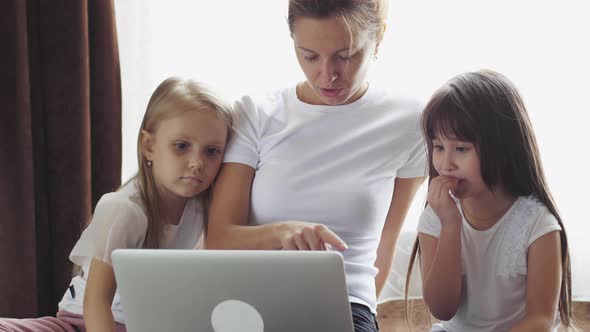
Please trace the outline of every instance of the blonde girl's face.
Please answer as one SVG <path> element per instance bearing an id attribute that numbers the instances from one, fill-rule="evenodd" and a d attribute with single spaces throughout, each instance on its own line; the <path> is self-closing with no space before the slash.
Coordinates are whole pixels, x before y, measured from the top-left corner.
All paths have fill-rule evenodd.
<path id="1" fill-rule="evenodd" d="M 228 129 L 224 122 L 217 118 L 212 110 L 204 109 L 205 110 L 186 111 L 160 122 L 154 134 L 143 130 L 142 143 L 143 152 L 145 158 L 152 161 L 152 169 L 156 183 L 160 191 L 166 195 L 175 198 L 187 198 L 194 197 L 208 188 L 214 180 L 219 170 L 225 149 Z"/>
<path id="2" fill-rule="evenodd" d="M 366 90 L 366 78 L 368 69 L 376 50 L 376 42 L 369 38 L 367 33 L 359 33 L 356 39 L 355 46 L 349 44 L 349 32 L 342 22 L 336 17 L 318 19 L 318 18 L 299 17 L 295 22 L 292 35 L 297 58 L 307 80 L 299 96 L 303 101 L 311 104 L 338 105 L 348 104 L 360 98 Z"/>
<path id="3" fill-rule="evenodd" d="M 432 155 L 432 159 L 433 165 L 439 175 L 454 178 L 458 180 L 456 185 L 450 192 L 457 198 L 477 197 L 489 191 L 481 175 L 480 160 L 477 150 L 474 144 L 469 142 L 465 142 L 453 137 L 447 137 L 437 134 L 432 141 L 433 148 Z"/>

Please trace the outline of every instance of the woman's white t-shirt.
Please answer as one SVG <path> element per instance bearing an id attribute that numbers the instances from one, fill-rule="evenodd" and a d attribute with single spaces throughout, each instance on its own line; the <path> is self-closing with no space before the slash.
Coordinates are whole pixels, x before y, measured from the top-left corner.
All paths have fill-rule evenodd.
<path id="1" fill-rule="evenodd" d="M 392 198 L 395 178 L 423 177 L 426 172 L 426 156 L 419 123 L 422 106 L 417 101 L 379 90 L 371 85 L 360 99 L 350 104 L 338 106 L 307 105 L 298 99 L 295 86 L 257 98 L 244 97 L 236 103 L 235 133 L 229 142 L 224 161 L 245 164 L 255 169 L 251 193 L 250 224 L 258 225 L 290 220 L 320 223 L 326 225 L 347 243 L 348 249 L 342 252 L 350 301 L 367 305 L 374 311 L 376 307 L 375 277 L 378 271 L 374 265 L 383 227 Z"/>
<path id="2" fill-rule="evenodd" d="M 136 180 L 132 180 L 116 192 L 109 193 L 102 196 L 95 209 L 92 221 L 83 232 L 70 254 L 69 258 L 74 263 L 82 267 L 83 275 L 74 277 L 70 284 L 74 290 L 67 289 L 59 305 L 59 309 L 82 315 L 84 292 L 91 262 L 93 258 L 97 259 L 112 265 L 111 254 L 115 249 L 126 248 L 142 248 L 147 230 L 147 218 L 136 185 Z M 160 243 L 160 248 L 177 249 L 185 249 L 202 248 L 204 231 L 203 216 L 201 204 L 197 198 L 192 198 L 186 204 L 178 225 L 165 224 L 163 228 Z M 125 320 L 118 292 L 116 292 L 112 304 L 112 310 L 115 321 L 124 324 Z"/>
<path id="3" fill-rule="evenodd" d="M 474 229 L 463 216 L 461 237 L 462 279 L 461 301 L 455 316 L 450 320 L 434 326 L 432 331 L 457 332 L 461 331 L 484 332 L 498 332 L 507 331 L 526 315 L 527 254 L 529 246 L 536 240 L 549 232 L 562 230 L 557 220 L 544 205 L 532 197 L 518 197 L 514 204 L 492 228 L 482 231 Z M 418 232 L 439 238 L 441 230 L 440 220 L 431 207 L 427 206 L 420 217 Z M 554 332 L 559 324 L 559 314 L 555 319 Z M 462 215 L 461 203 L 457 200 L 457 205 Z"/>

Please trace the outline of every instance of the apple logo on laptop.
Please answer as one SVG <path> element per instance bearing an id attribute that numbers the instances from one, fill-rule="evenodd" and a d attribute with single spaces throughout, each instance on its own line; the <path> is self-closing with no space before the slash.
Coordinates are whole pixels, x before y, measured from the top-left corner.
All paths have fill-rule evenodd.
<path id="1" fill-rule="evenodd" d="M 216 305 L 211 315 L 211 321 L 214 332 L 264 332 L 264 326 L 262 317 L 258 311 L 252 306 L 245 302 L 237 300 L 227 300 Z"/>

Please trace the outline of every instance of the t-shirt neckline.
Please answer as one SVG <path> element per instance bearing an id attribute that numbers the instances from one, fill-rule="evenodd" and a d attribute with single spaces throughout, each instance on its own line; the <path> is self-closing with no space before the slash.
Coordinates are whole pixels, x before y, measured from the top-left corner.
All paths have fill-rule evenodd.
<path id="1" fill-rule="evenodd" d="M 315 105 L 303 102 L 298 98 L 297 93 L 297 88 L 298 84 L 294 85 L 289 91 L 288 96 L 292 105 L 294 105 L 297 110 L 312 112 L 332 113 L 333 112 L 343 112 L 351 110 L 356 110 L 360 109 L 370 100 L 373 93 L 374 93 L 375 89 L 370 82 L 367 82 L 368 85 L 367 90 L 359 99 L 351 103 L 343 105 Z"/>

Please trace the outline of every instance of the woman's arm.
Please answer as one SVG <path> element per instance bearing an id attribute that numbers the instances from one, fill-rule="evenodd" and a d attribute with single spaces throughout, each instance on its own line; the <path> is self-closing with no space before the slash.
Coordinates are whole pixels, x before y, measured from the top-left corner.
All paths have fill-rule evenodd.
<path id="1" fill-rule="evenodd" d="M 88 278 L 83 301 L 83 315 L 87 332 L 106 332 L 115 330 L 115 322 L 112 313 L 111 308 L 116 289 L 116 282 L 112 266 L 99 260 L 93 258 L 90 266 Z"/>
<path id="2" fill-rule="evenodd" d="M 279 249 L 302 250 L 320 250 L 325 249 L 326 245 L 331 245 L 340 250 L 346 250 L 346 244 L 334 233 L 324 225 L 306 222 L 294 221 L 278 221 L 272 224 L 252 226 L 248 225 L 249 219 L 252 182 L 255 175 L 255 170 L 249 166 L 237 163 L 224 163 L 216 180 L 213 192 L 213 197 L 209 214 L 209 223 L 206 238 L 206 248 L 211 249 Z"/>
<path id="3" fill-rule="evenodd" d="M 558 307 L 562 272 L 560 231 L 554 231 L 544 235 L 532 243 L 529 247 L 527 261 L 526 311 L 526 315 L 522 320 L 512 327 L 511 332 L 518 332 L 533 331 L 538 332 L 551 331 L 554 323 Z"/>
<path id="4" fill-rule="evenodd" d="M 396 178 L 394 186 L 394 191 L 389 209 L 382 232 L 381 237 L 377 251 L 377 258 L 375 264 L 379 271 L 375 279 L 377 296 L 378 297 L 384 286 L 390 271 L 394 255 L 395 247 L 400 231 L 407 214 L 409 208 L 417 190 L 424 181 L 424 177 L 418 177 L 414 178 Z"/>

